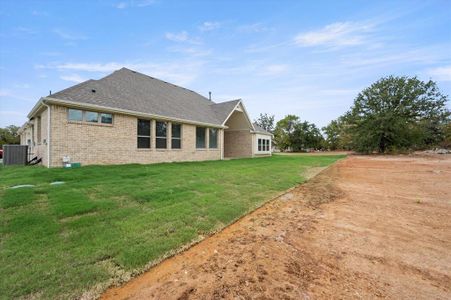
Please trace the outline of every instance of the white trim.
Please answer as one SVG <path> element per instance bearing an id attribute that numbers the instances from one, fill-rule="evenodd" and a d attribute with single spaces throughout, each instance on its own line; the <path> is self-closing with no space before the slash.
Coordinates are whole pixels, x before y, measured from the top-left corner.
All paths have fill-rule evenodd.
<path id="1" fill-rule="evenodd" d="M 251 130 L 255 131 L 255 129 L 251 120 L 247 111 L 243 102 L 242 101 L 241 99 L 240 102 L 240 103 L 243 109 L 247 119 L 250 125 Z"/>
<path id="2" fill-rule="evenodd" d="M 258 134 L 265 135 L 273 137 L 273 134 L 272 134 L 268 132 L 253 131 L 250 132 L 253 134 Z"/>
<path id="3" fill-rule="evenodd" d="M 237 111 L 244 113 L 245 116 L 251 130 L 254 131 L 255 129 L 250 119 L 246 109 L 242 101 L 242 99 L 236 99 L 239 100 L 237 104 L 235 106 L 231 111 L 225 120 L 222 124 L 222 126 L 228 127 L 225 124 L 234 112 Z M 242 110 L 238 108 L 241 103 L 242 108 L 243 108 Z"/>
<path id="4" fill-rule="evenodd" d="M 39 106 L 45 102 L 46 103 L 60 105 L 65 106 L 69 106 L 77 108 L 90 108 L 96 110 L 101 110 L 106 112 L 119 113 L 132 116 L 163 120 L 164 121 L 171 121 L 188 124 L 218 128 L 225 128 L 225 126 L 216 124 L 200 122 L 184 119 L 170 117 L 153 114 L 145 113 L 123 109 L 107 107 L 93 104 L 89 104 L 70 101 L 58 99 L 50 97 L 44 97 L 39 100 L 37 104 L 33 107 L 32 111 L 28 114 L 28 118 L 32 117 L 34 113 L 38 110 Z"/>
<path id="5" fill-rule="evenodd" d="M 51 156 L 50 153 L 51 135 L 50 137 L 51 131 L 51 125 L 50 127 L 51 119 L 51 106 L 45 103 L 42 104 L 47 107 L 48 114 L 47 127 L 47 141 L 46 139 L 47 147 L 47 167 L 50 168 L 50 160 Z"/>
<path id="6" fill-rule="evenodd" d="M 223 126 L 227 126 L 225 124 L 233 113 L 238 105 L 239 105 L 239 102 L 240 104 L 242 100 L 241 99 L 237 99 L 238 101 L 238 102 L 231 111 L 226 118 L 222 124 Z"/>

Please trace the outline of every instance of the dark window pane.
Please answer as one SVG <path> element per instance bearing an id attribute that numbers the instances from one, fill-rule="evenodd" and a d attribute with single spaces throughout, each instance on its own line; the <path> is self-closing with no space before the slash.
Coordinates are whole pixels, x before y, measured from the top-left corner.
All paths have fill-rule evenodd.
<path id="1" fill-rule="evenodd" d="M 156 124 L 156 136 L 159 137 L 166 137 L 167 133 L 167 122 L 163 122 L 157 121 Z"/>
<path id="2" fill-rule="evenodd" d="M 210 128 L 209 131 L 209 148 L 217 148 L 217 142 L 218 130 L 215 128 Z"/>
<path id="3" fill-rule="evenodd" d="M 138 119 L 138 127 L 137 132 L 139 136 L 150 136 L 150 122 L 151 121 L 147 120 Z"/>
<path id="4" fill-rule="evenodd" d="M 181 140 L 179 139 L 172 139 L 172 143 L 171 147 L 174 149 L 181 149 Z"/>
<path id="5" fill-rule="evenodd" d="M 138 137 L 138 148 L 150 148 L 150 137 Z"/>
<path id="6" fill-rule="evenodd" d="M 68 119 L 71 121 L 83 121 L 83 117 L 82 110 L 70 109 L 68 109 Z"/>
<path id="7" fill-rule="evenodd" d="M 101 114 L 101 123 L 108 124 L 112 124 L 112 114 L 102 113 Z"/>
<path id="8" fill-rule="evenodd" d="M 258 139 L 258 151 L 262 151 L 262 139 Z"/>
<path id="9" fill-rule="evenodd" d="M 156 148 L 163 149 L 165 149 L 167 146 L 167 139 L 165 138 L 156 138 Z"/>
<path id="10" fill-rule="evenodd" d="M 206 128 L 204 127 L 196 127 L 196 148 L 205 148 L 205 134 Z"/>
<path id="11" fill-rule="evenodd" d="M 180 138 L 181 136 L 181 124 L 172 124 L 172 137 L 176 137 Z"/>
<path id="12" fill-rule="evenodd" d="M 87 111 L 85 113 L 85 121 L 88 122 L 93 122 L 97 123 L 98 122 L 98 118 L 99 114 L 97 112 L 93 112 Z"/>

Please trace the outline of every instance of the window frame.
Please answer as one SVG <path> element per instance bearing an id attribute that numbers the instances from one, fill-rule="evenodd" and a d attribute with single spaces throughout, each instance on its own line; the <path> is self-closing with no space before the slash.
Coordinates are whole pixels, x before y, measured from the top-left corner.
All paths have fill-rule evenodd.
<path id="1" fill-rule="evenodd" d="M 87 124 L 96 125 L 94 124 L 100 125 L 113 126 L 114 120 L 114 114 L 112 113 L 99 111 L 76 109 L 78 108 L 68 108 L 67 111 L 67 122 L 71 122 Z M 87 114 L 90 113 L 96 113 L 97 115 L 97 121 L 88 121 L 87 118 Z M 81 118 L 79 119 L 71 119 L 71 111 L 78 112 L 82 113 L 81 114 Z M 103 119 L 104 117 L 108 118 L 109 117 L 111 121 L 112 122 L 104 122 Z"/>
<path id="2" fill-rule="evenodd" d="M 73 122 L 83 122 L 84 118 L 84 111 L 79 109 L 69 108 L 68 107 L 67 117 L 68 121 Z M 81 112 L 81 118 L 80 120 L 76 119 L 78 120 L 72 119 L 70 117 L 70 112 L 73 111 Z"/>
<path id="3" fill-rule="evenodd" d="M 152 134 L 152 124 L 151 120 L 147 119 L 141 119 L 137 118 L 137 132 L 136 130 L 137 136 L 137 149 L 151 149 L 152 145 L 152 138 L 151 140 Z M 143 121 L 148 122 L 149 124 L 149 133 L 148 137 L 147 135 L 140 134 L 139 129 L 139 123 Z M 140 147 L 139 141 L 141 137 L 141 139 L 146 138 L 149 140 L 149 146 L 147 147 Z"/>
<path id="4" fill-rule="evenodd" d="M 83 121 L 87 123 L 97 123 L 98 125 L 99 121 L 100 113 L 95 111 L 83 111 Z M 96 121 L 88 121 L 87 119 L 87 115 L 91 113 L 94 114 L 98 115 L 97 116 Z"/>
<path id="5" fill-rule="evenodd" d="M 209 142 L 209 149 L 218 149 L 218 132 L 219 132 L 218 128 L 208 128 Z M 212 131 L 215 131 L 215 143 L 214 147 L 212 147 L 212 143 L 211 134 Z"/>
<path id="6" fill-rule="evenodd" d="M 112 125 L 113 123 L 113 114 L 111 113 L 99 113 L 99 123 L 101 124 Z M 111 121 L 110 123 L 104 122 L 103 121 L 103 115 L 107 115 L 111 116 Z"/>
<path id="7" fill-rule="evenodd" d="M 196 127 L 196 136 L 195 143 L 196 149 L 206 149 L 207 144 L 206 141 L 207 135 L 206 130 L 207 132 L 207 127 L 197 126 Z M 198 144 L 198 130 L 203 130 L 203 147 L 199 147 Z"/>
<path id="8" fill-rule="evenodd" d="M 168 122 L 166 121 L 157 121 L 159 120 L 155 121 L 155 148 L 158 149 L 167 149 L 168 135 Z M 164 124 L 165 128 L 165 135 L 163 136 L 159 136 L 158 133 L 158 125 L 159 123 Z M 164 147 L 162 147 L 158 146 L 158 141 L 160 140 L 164 140 Z"/>
<path id="9" fill-rule="evenodd" d="M 42 140 L 42 121 L 40 116 L 36 118 L 36 136 L 37 144 L 40 145 Z"/>
<path id="10" fill-rule="evenodd" d="M 182 149 L 182 124 L 178 123 L 171 123 L 171 149 Z M 174 126 L 179 126 L 179 135 L 178 137 L 174 137 L 173 133 L 175 132 L 173 130 Z M 174 140 L 178 140 L 179 142 L 179 146 L 178 148 L 174 148 L 173 143 Z"/>

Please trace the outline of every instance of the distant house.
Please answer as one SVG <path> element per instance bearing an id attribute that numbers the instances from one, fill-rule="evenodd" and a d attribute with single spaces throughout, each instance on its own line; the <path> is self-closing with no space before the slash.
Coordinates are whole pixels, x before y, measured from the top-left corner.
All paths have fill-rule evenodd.
<path id="1" fill-rule="evenodd" d="M 217 103 L 190 90 L 148 76 L 128 69 L 122 68 L 99 80 L 89 80 L 56 93 L 40 99 L 28 115 L 29 121 L 24 124 L 20 130 L 21 144 L 29 144 L 32 155 L 42 159 L 43 165 L 50 167 L 63 166 L 64 162 L 79 162 L 84 165 L 99 164 L 148 163 L 180 161 L 218 160 L 226 158 L 263 156 L 271 154 L 270 148 L 272 135 L 261 128 L 253 125 L 241 99 Z"/>

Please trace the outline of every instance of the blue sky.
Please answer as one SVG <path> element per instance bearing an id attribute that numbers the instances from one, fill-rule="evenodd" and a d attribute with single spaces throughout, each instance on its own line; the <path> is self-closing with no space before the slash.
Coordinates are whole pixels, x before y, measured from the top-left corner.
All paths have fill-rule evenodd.
<path id="1" fill-rule="evenodd" d="M 114 1 L 14 1 L 0 0 L 0 126 L 21 125 L 37 100 L 41 97 L 87 79 L 98 79 L 124 66 L 191 89 L 207 97 L 210 90 L 216 103 L 241 97 L 253 119 L 261 113 L 274 114 L 278 120 L 288 113 L 322 126 L 347 111 L 358 92 L 379 78 L 390 74 L 416 76 L 423 80 L 434 79 L 445 94 L 451 95 L 451 1 L 211 1 L 120 0 Z"/>

